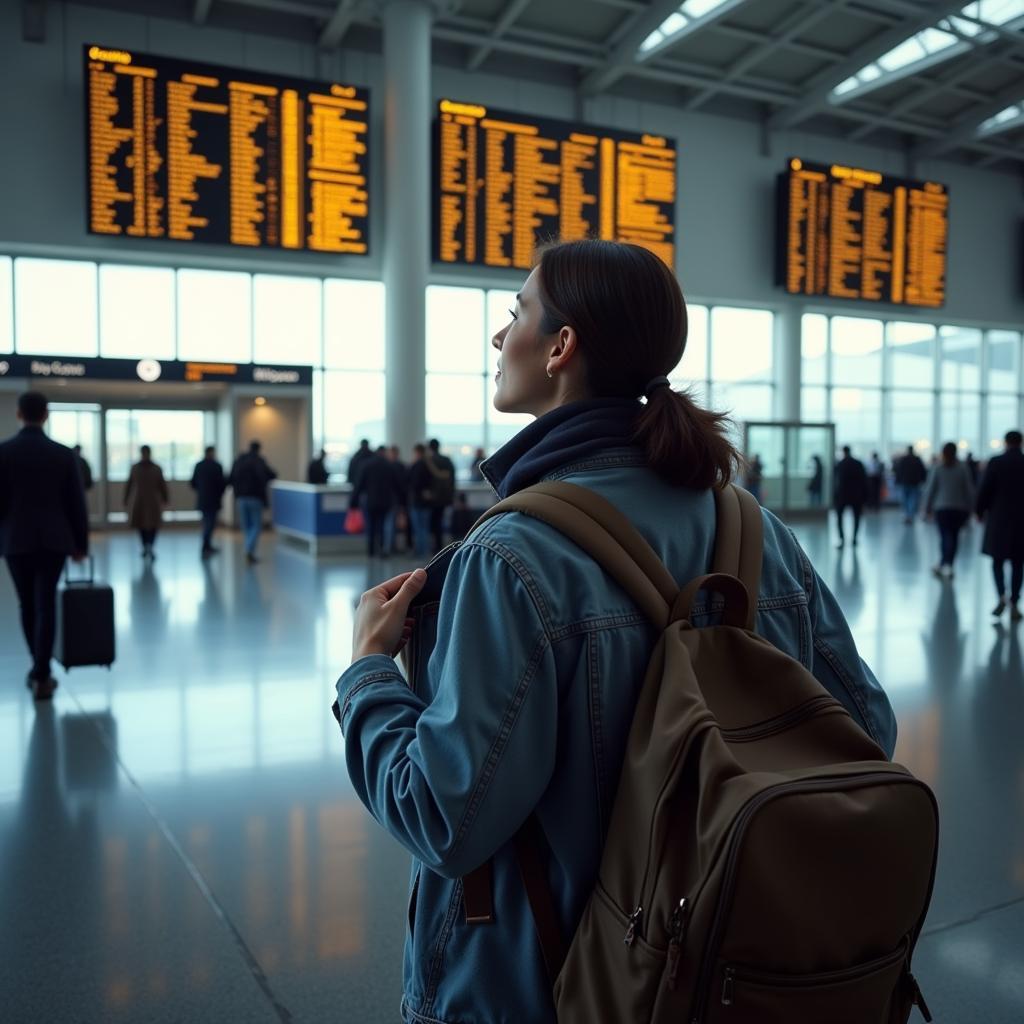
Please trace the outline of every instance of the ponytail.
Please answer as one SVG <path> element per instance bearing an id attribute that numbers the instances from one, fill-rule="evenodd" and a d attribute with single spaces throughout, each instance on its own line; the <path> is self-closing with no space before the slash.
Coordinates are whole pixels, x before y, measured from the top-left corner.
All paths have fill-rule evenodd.
<path id="1" fill-rule="evenodd" d="M 727 434 L 729 419 L 725 414 L 706 410 L 697 405 L 688 392 L 675 391 L 668 387 L 658 387 L 650 393 L 643 411 L 639 414 L 632 438 L 633 442 L 644 449 L 649 467 L 671 484 L 701 490 L 725 486 L 732 480 L 741 458 Z"/>

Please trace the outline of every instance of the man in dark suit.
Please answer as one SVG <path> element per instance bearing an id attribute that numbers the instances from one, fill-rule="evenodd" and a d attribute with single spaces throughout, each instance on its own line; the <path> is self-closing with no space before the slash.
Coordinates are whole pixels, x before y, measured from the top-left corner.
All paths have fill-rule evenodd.
<path id="1" fill-rule="evenodd" d="M 0 445 L 0 551 L 6 559 L 18 595 L 22 626 L 34 664 L 26 680 L 37 700 L 50 699 L 57 684 L 49 672 L 55 636 L 57 586 L 66 557 L 81 561 L 88 553 L 88 527 L 83 485 L 77 461 L 72 450 L 49 439 L 42 429 L 49 413 L 45 396 L 29 391 L 18 398 L 18 417 L 24 426 L 17 435 Z"/>
<path id="2" fill-rule="evenodd" d="M 852 456 L 850 446 L 843 446 L 843 458 L 837 463 L 834 474 L 835 488 L 835 505 L 839 538 L 838 546 L 842 548 L 845 543 L 843 519 L 846 508 L 852 508 L 854 521 L 853 546 L 857 546 L 862 511 L 868 495 L 868 483 L 866 470 L 862 462 Z"/>
<path id="3" fill-rule="evenodd" d="M 197 509 L 201 512 L 203 525 L 201 556 L 204 560 L 220 550 L 212 546 L 212 538 L 219 512 L 222 506 L 222 499 L 227 483 L 223 468 L 215 456 L 215 448 L 209 445 L 205 450 L 204 459 L 196 464 L 190 483 L 196 494 Z"/>
<path id="4" fill-rule="evenodd" d="M 1005 435 L 1006 453 L 989 460 L 976 500 L 976 511 L 979 521 L 986 522 L 982 552 L 992 557 L 998 599 L 993 615 L 999 617 L 1009 604 L 1011 621 L 1016 623 L 1024 619 L 1019 603 L 1024 582 L 1024 456 L 1021 431 L 1011 430 Z M 1005 572 L 1005 562 L 1011 563 L 1010 590 L 1007 594 Z"/>

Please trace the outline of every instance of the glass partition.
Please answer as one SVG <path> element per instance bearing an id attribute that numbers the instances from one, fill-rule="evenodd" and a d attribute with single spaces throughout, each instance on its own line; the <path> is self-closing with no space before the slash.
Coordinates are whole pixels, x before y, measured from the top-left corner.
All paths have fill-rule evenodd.
<path id="1" fill-rule="evenodd" d="M 767 508 L 780 514 L 826 515 L 831 502 L 835 441 L 835 426 L 827 423 L 785 423 L 762 422 L 746 424 L 744 452 L 749 461 L 759 458 L 761 465 L 760 487 L 748 472 L 741 479 Z"/>

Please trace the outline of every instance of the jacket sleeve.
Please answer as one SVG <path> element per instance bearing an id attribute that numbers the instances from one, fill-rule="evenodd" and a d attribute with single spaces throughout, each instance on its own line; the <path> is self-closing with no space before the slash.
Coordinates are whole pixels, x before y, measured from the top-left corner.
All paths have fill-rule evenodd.
<path id="1" fill-rule="evenodd" d="M 896 745 L 897 731 L 896 719 L 887 695 L 870 669 L 860 656 L 848 624 L 836 600 L 801 550 L 805 579 L 809 580 L 808 599 L 812 630 L 813 657 L 812 672 L 825 688 L 842 703 L 864 729 L 883 749 L 887 757 L 891 758 Z"/>
<path id="2" fill-rule="evenodd" d="M 505 560 L 483 546 L 472 544 L 461 549 L 454 558 L 444 588 L 437 627 L 438 639 L 422 689 L 433 696 L 426 700 L 409 689 L 392 659 L 378 655 L 358 660 L 342 675 L 337 687 L 348 772 L 357 795 L 382 826 L 427 867 L 446 877 L 458 877 L 476 868 L 512 837 L 535 807 L 548 784 L 555 762 L 558 696 L 551 645 L 527 586 Z"/>

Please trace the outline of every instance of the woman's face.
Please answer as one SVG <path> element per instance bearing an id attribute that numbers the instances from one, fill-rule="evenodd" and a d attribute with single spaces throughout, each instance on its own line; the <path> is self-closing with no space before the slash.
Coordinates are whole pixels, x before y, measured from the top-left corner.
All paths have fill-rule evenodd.
<path id="1" fill-rule="evenodd" d="M 499 412 L 514 412 L 538 414 L 539 406 L 547 404 L 552 392 L 552 381 L 547 374 L 548 353 L 545 338 L 540 329 L 543 313 L 540 298 L 538 276 L 539 271 L 535 268 L 516 297 L 515 308 L 510 310 L 510 323 L 493 337 L 492 344 L 499 352 L 498 368 L 494 406 Z"/>

